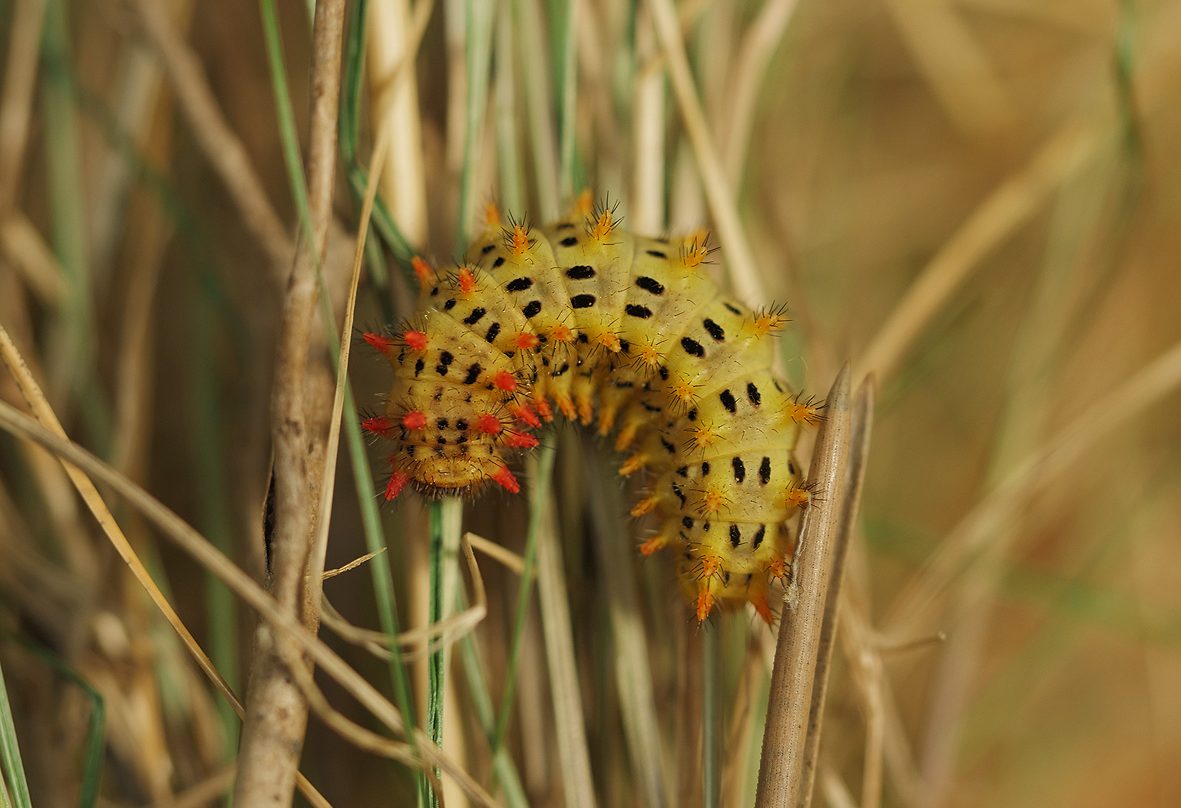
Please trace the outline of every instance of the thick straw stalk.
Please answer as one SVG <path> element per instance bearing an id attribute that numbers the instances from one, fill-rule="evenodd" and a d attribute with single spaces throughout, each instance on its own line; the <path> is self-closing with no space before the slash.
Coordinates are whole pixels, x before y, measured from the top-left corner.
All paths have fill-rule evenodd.
<path id="1" fill-rule="evenodd" d="M 835 605 L 862 472 L 872 404 L 871 384 L 864 384 L 854 405 L 850 398 L 849 367 L 844 367 L 828 395 L 827 418 L 819 432 L 810 468 L 809 483 L 822 492 L 803 519 L 794 566 L 794 579 L 787 596 L 778 637 L 768 707 L 756 802 L 759 807 L 809 805 L 836 617 Z"/>

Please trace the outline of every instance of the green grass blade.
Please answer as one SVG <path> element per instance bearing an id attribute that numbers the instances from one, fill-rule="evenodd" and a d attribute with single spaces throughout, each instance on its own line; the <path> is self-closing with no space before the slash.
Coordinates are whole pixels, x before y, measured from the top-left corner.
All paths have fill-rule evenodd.
<path id="1" fill-rule="evenodd" d="M 356 0 L 349 5 L 344 42 L 342 71 L 341 110 L 338 122 L 338 147 L 345 165 L 353 165 L 357 157 L 360 122 L 360 100 L 363 87 L 363 74 L 368 0 Z"/>
<path id="2" fill-rule="evenodd" d="M 449 614 L 443 604 L 456 602 L 458 585 L 457 566 L 462 524 L 462 500 L 454 497 L 430 503 L 430 542 L 429 546 L 430 588 L 429 620 L 432 625 L 440 622 Z M 433 742 L 441 747 L 443 739 L 444 703 L 446 670 L 449 653 L 444 646 L 429 654 L 428 670 L 427 731 Z M 438 803 L 438 795 L 431 789 L 426 795 L 428 804 L 435 807 Z"/>
<path id="3" fill-rule="evenodd" d="M 0 764 L 3 768 L 4 781 L 8 785 L 14 808 L 32 808 L 32 803 L 21 757 L 17 735 L 2 669 L 0 669 Z"/>
<path id="4" fill-rule="evenodd" d="M 307 189 L 295 120 L 287 80 L 282 48 L 282 36 L 274 0 L 259 0 L 268 64 L 272 83 L 283 156 L 293 197 L 303 232 L 310 233 L 310 213 Z"/>

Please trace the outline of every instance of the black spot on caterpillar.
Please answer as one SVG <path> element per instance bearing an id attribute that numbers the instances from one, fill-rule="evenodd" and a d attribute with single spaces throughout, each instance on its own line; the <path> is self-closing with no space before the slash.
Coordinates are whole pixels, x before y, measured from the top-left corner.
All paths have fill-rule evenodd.
<path id="1" fill-rule="evenodd" d="M 700 621 L 714 608 L 750 603 L 769 621 L 768 588 L 788 571 L 792 546 L 786 522 L 800 502 L 801 482 L 791 455 L 798 429 L 818 407 L 800 400 L 773 374 L 771 335 L 787 322 L 781 308 L 752 312 L 725 297 L 700 267 L 709 252 L 702 238 L 672 240 L 648 238 L 617 228 L 612 210 L 582 211 L 584 227 L 572 236 L 570 219 L 545 227 L 492 223 L 455 273 L 419 272 L 423 290 L 414 327 L 395 338 L 366 333 L 365 339 L 387 357 L 395 373 L 383 415 L 365 420 L 366 429 L 393 442 L 387 500 L 410 484 L 427 495 L 474 494 L 491 482 L 515 493 L 520 486 L 508 466 L 513 453 L 538 445 L 535 431 L 558 415 L 615 436 L 615 449 L 626 454 L 620 474 L 645 473 L 650 492 L 631 509 L 634 516 L 655 515 L 656 533 L 640 547 L 645 556 L 665 547 L 677 548 L 678 580 Z M 710 474 L 718 462 L 731 473 Z M 428 363 L 438 374 L 421 376 Z"/>

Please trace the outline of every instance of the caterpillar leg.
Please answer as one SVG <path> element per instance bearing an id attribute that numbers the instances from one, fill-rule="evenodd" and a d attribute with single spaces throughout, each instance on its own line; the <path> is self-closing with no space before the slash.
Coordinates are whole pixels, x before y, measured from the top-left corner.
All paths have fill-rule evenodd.
<path id="1" fill-rule="evenodd" d="M 717 567 L 711 575 L 704 575 L 699 571 L 698 576 L 687 593 L 698 622 L 704 622 L 715 608 L 726 609 L 736 609 L 749 602 L 758 615 L 769 625 L 773 625 L 775 616 L 770 606 L 769 597 L 773 573 L 769 570 L 744 575 Z"/>
<path id="2" fill-rule="evenodd" d="M 774 624 L 774 615 L 768 602 L 769 580 L 767 574 L 754 574 L 749 577 L 747 588 L 747 601 L 751 604 L 758 615 L 770 626 Z"/>

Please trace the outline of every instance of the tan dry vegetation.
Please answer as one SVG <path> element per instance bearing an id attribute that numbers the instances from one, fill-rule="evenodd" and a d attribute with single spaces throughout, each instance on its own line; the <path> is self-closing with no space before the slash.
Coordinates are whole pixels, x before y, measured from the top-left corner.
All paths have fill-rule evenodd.
<path id="1" fill-rule="evenodd" d="M 317 292 L 320 274 L 337 330 L 346 314 L 354 258 L 362 259 L 355 325 L 367 329 L 409 313 L 408 249 L 448 261 L 488 198 L 548 219 L 584 184 L 621 200 L 626 226 L 653 232 L 711 226 L 722 276 L 751 304 L 786 300 L 795 320 L 781 347 L 786 377 L 813 393 L 826 391 L 846 359 L 852 362 L 851 422 L 828 433 L 856 467 L 862 375 L 876 375 L 876 408 L 860 513 L 853 525 L 831 665 L 809 623 L 780 652 L 830 672 L 814 788 L 817 805 L 1181 805 L 1181 566 L 1177 562 L 1181 256 L 1181 50 L 1178 0 L 765 0 L 554 0 L 368 0 L 367 70 L 349 73 L 357 1 L 309 1 L 0 0 L 0 666 L 13 724 L 0 712 L 0 741 L 18 741 L 22 762 L 3 758 L 0 803 L 48 805 L 191 806 L 278 797 L 340 806 L 406 804 L 439 781 L 448 805 L 738 805 L 795 803 L 757 779 L 768 700 L 776 739 L 810 702 L 771 676 L 776 637 L 744 612 L 695 628 L 673 587 L 667 559 L 636 560 L 645 525 L 630 522 L 608 449 L 561 428 L 525 467 L 526 494 L 439 507 L 410 498 L 365 520 L 386 472 L 375 452 L 351 454 L 354 405 L 337 386 Z M 389 372 L 359 345 L 347 368 L 357 407 L 373 409 Z M 275 20 L 294 123 L 288 130 L 266 43 Z M 355 164 L 331 91 L 361 99 Z M 379 200 L 368 253 L 354 253 L 367 191 Z M 429 741 L 428 691 L 445 704 L 442 750 Z M 444 685 L 429 684 L 427 649 L 446 656 Z M 432 569 L 449 603 L 432 626 Z M 277 486 L 272 528 L 262 514 L 272 464 Z M 285 130 L 303 150 L 295 175 L 284 158 Z M 842 531 L 818 515 L 809 530 L 836 539 Z M 264 531 L 272 538 L 273 577 L 264 576 Z M 380 552 L 322 582 L 317 573 Z M 240 722 L 233 703 L 265 705 Z"/>

